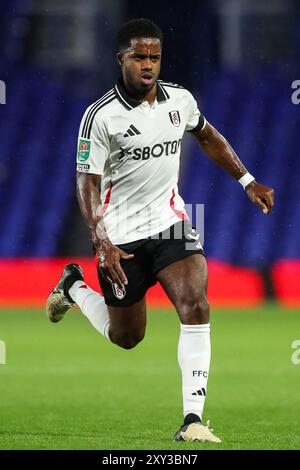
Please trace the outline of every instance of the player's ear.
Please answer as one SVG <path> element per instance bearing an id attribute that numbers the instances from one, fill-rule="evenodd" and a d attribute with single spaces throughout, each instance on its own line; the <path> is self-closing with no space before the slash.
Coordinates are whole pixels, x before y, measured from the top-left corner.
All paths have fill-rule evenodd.
<path id="1" fill-rule="evenodd" d="M 117 55 L 117 60 L 119 65 L 122 66 L 123 62 L 123 54 L 120 52 L 118 52 Z"/>

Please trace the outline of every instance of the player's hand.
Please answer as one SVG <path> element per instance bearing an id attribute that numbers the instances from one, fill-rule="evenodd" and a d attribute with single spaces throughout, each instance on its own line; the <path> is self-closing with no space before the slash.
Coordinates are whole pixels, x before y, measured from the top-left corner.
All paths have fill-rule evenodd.
<path id="1" fill-rule="evenodd" d="M 253 181 L 247 185 L 245 190 L 250 200 L 261 208 L 264 214 L 269 214 L 272 210 L 274 203 L 274 190 L 271 188 Z"/>
<path id="2" fill-rule="evenodd" d="M 130 260 L 135 256 L 132 254 L 128 254 L 116 246 L 103 242 L 100 247 L 97 251 L 99 263 L 99 267 L 102 274 L 105 279 L 112 284 L 115 283 L 123 290 L 123 286 L 128 284 L 128 281 L 124 272 L 120 264 L 120 259 Z"/>

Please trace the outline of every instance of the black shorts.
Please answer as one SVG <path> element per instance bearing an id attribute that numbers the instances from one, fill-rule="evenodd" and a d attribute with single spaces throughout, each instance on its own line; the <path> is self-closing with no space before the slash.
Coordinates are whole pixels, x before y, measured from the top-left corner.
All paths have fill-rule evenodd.
<path id="1" fill-rule="evenodd" d="M 188 221 L 177 223 L 166 230 L 154 236 L 126 244 L 116 245 L 128 254 L 134 254 L 134 258 L 130 260 L 121 260 L 121 265 L 128 280 L 128 285 L 124 287 L 123 291 L 115 284 L 111 284 L 104 279 L 98 266 L 98 276 L 101 288 L 107 305 L 114 306 L 130 306 L 142 299 L 147 292 L 148 288 L 156 284 L 157 280 L 156 275 L 163 268 L 174 262 L 195 254 L 201 254 L 205 255 L 202 247 L 199 241 L 199 235 Z"/>

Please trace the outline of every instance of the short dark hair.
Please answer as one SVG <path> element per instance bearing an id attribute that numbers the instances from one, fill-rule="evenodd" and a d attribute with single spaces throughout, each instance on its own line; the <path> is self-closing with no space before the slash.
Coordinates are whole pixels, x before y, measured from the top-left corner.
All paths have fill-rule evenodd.
<path id="1" fill-rule="evenodd" d="M 127 49 L 130 45 L 131 39 L 144 37 L 147 38 L 158 38 L 162 46 L 163 38 L 163 34 L 161 28 L 152 21 L 148 19 L 144 18 L 139 18 L 137 19 L 133 19 L 123 24 L 120 29 L 118 33 L 117 39 L 118 43 L 118 50 Z"/>

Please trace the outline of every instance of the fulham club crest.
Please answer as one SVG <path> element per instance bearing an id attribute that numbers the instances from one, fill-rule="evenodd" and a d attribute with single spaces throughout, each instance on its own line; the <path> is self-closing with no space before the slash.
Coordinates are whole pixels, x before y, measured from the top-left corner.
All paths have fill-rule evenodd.
<path id="1" fill-rule="evenodd" d="M 180 116 L 179 111 L 176 110 L 174 111 L 169 112 L 169 116 L 172 123 L 175 127 L 179 127 L 181 120 L 180 121 Z"/>
<path id="2" fill-rule="evenodd" d="M 112 284 L 112 289 L 114 294 L 117 299 L 121 300 L 125 297 L 126 293 L 126 292 L 124 285 L 122 290 L 116 283 L 115 283 Z"/>

